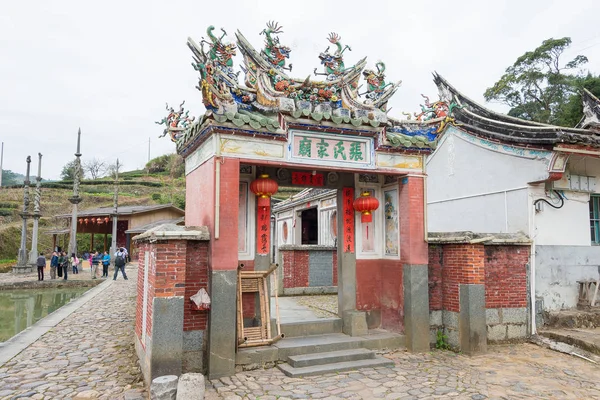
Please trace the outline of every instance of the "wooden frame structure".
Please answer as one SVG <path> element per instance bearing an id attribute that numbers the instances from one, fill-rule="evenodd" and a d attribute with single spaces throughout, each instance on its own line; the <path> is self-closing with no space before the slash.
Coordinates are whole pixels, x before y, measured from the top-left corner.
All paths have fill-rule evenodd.
<path id="1" fill-rule="evenodd" d="M 243 271 L 243 263 L 238 268 L 237 312 L 237 329 L 238 347 L 251 347 L 256 346 L 269 345 L 277 341 L 283 337 L 281 333 L 278 312 L 276 317 L 277 325 L 277 336 L 272 338 L 269 293 L 267 280 L 270 274 L 276 271 L 278 265 L 274 263 L 268 271 Z M 258 294 L 260 313 L 260 325 L 255 327 L 244 327 L 243 312 L 243 293 L 251 293 Z M 278 311 L 278 303 L 276 306 Z"/>

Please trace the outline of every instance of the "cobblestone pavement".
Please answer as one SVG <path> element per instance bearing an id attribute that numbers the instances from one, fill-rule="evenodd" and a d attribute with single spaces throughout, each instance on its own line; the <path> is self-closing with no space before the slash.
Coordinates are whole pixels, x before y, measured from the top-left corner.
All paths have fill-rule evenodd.
<path id="1" fill-rule="evenodd" d="M 73 399 L 90 398 L 113 399 L 128 399 L 143 398 L 146 394 L 133 343 L 133 327 L 134 323 L 137 267 L 129 264 L 127 268 L 128 281 L 123 280 L 121 274 L 111 285 L 65 319 L 55 327 L 18 355 L 0 367 L 0 399 L 30 398 L 35 399 Z"/>
<path id="2" fill-rule="evenodd" d="M 436 351 L 424 354 L 413 354 L 401 351 L 383 354 L 395 362 L 395 368 L 364 369 L 359 371 L 339 373 L 301 379 L 287 377 L 276 368 L 239 373 L 232 377 L 209 381 L 206 396 L 208 400 L 225 399 L 229 400 L 246 399 L 274 400 L 299 399 L 468 399 L 472 400 L 491 399 L 600 399 L 600 367 L 583 360 L 529 344 L 517 344 L 501 346 L 491 346 L 485 355 L 470 357 L 446 351 Z"/>
<path id="3" fill-rule="evenodd" d="M 294 298 L 298 304 L 311 308 L 314 312 L 319 318 L 329 318 L 336 317 L 338 312 L 338 300 L 337 295 L 317 295 L 313 296 L 295 296 Z"/>

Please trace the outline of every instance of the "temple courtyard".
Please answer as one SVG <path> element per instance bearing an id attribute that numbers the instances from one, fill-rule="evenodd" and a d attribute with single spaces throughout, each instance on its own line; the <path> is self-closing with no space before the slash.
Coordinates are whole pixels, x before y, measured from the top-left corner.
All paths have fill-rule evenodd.
<path id="1" fill-rule="evenodd" d="M 365 399 L 428 399 L 432 398 L 481 399 L 600 399 L 600 367 L 587 361 L 526 343 L 489 347 L 487 354 L 472 357 L 447 351 L 434 351 L 418 354 L 403 351 L 385 352 L 381 354 L 395 362 L 394 368 L 367 369 L 300 379 L 287 377 L 276 368 L 240 372 L 231 377 L 207 381 L 206 399 Z M 0 366 L 0 399 L 85 399 L 93 398 L 134 400 L 148 397 L 135 354 L 133 329 L 135 314 L 136 286 L 136 265 L 129 265 L 127 269 L 129 280 L 108 281 L 93 289 L 96 293 L 24 350 Z M 323 304 L 315 304 L 316 297 L 311 301 L 304 298 L 299 301 L 301 307 L 309 307 L 316 310 L 333 308 L 330 299 L 322 298 Z"/>

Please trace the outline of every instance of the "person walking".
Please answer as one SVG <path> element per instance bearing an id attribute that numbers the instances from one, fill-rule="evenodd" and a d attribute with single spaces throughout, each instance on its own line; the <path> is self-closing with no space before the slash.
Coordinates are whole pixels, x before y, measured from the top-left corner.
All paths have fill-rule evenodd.
<path id="1" fill-rule="evenodd" d="M 128 280 L 127 276 L 125 272 L 125 253 L 123 248 L 120 248 L 115 254 L 115 259 L 114 263 L 115 267 L 115 271 L 114 275 L 113 280 L 116 280 L 118 273 L 119 270 L 121 270 L 124 280 Z"/>
<path id="2" fill-rule="evenodd" d="M 70 259 L 70 263 L 72 267 L 72 273 L 74 274 L 78 274 L 78 268 L 79 260 L 75 253 L 72 253 Z"/>
<path id="3" fill-rule="evenodd" d="M 36 262 L 38 275 L 38 281 L 43 281 L 44 279 L 44 271 L 46 264 L 46 260 L 43 254 L 44 253 L 40 253 Z"/>
<path id="4" fill-rule="evenodd" d="M 63 274 L 62 273 L 62 258 L 61 260 L 62 255 L 62 251 L 58 251 L 57 254 L 58 258 L 57 271 L 57 276 L 58 278 L 62 278 Z"/>
<path id="5" fill-rule="evenodd" d="M 58 264 L 58 256 L 56 251 L 55 250 L 52 254 L 50 265 L 50 273 L 51 279 L 56 279 L 56 276 Z"/>
<path id="6" fill-rule="evenodd" d="M 97 279 L 96 275 L 97 273 L 97 267 L 99 263 L 99 256 L 97 251 L 95 251 L 90 257 L 91 273 L 92 279 Z"/>
<path id="7" fill-rule="evenodd" d="M 62 279 L 67 280 L 69 264 L 69 259 L 66 252 L 63 251 L 62 254 L 62 260 L 61 264 L 63 272 L 64 278 Z"/>
<path id="8" fill-rule="evenodd" d="M 108 278 L 108 271 L 110 263 L 110 256 L 108 253 L 108 251 L 104 251 L 104 254 L 102 259 L 103 273 L 102 277 L 104 278 Z"/>

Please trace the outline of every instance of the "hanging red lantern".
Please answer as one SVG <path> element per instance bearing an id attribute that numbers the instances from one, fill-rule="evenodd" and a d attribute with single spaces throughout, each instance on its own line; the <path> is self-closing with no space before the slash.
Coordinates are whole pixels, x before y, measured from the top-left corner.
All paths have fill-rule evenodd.
<path id="1" fill-rule="evenodd" d="M 88 224 L 89 220 L 88 218 L 85 218 L 84 221 L 85 224 Z"/>
<path id="2" fill-rule="evenodd" d="M 109 221 L 109 217 L 105 217 L 104 220 L 107 224 Z"/>
<path id="3" fill-rule="evenodd" d="M 84 220 L 82 219 L 84 218 L 79 218 L 78 221 L 79 224 L 82 224 Z"/>
<path id="4" fill-rule="evenodd" d="M 367 223 L 372 222 L 372 211 L 375 211 L 379 206 L 379 201 L 374 197 L 373 197 L 369 191 L 362 191 L 361 196 L 356 199 L 353 204 L 354 210 L 362 213 L 361 220 L 362 223 Z"/>
<path id="5" fill-rule="evenodd" d="M 91 222 L 94 223 L 96 223 L 96 218 L 91 218 Z"/>
<path id="6" fill-rule="evenodd" d="M 250 190 L 258 197 L 258 207 L 266 207 L 270 206 L 270 197 L 277 192 L 278 188 L 277 182 L 269 177 L 268 174 L 262 174 L 259 178 L 251 182 L 250 186 Z"/>

